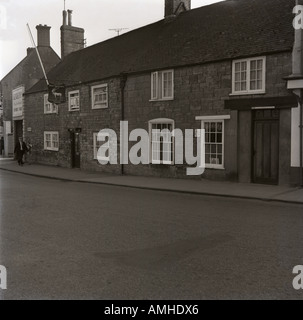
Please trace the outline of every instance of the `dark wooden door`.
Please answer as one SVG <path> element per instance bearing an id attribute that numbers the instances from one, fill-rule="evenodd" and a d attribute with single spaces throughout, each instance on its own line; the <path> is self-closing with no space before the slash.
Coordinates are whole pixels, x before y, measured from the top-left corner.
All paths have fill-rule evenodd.
<path id="1" fill-rule="evenodd" d="M 253 155 L 253 182 L 267 184 L 278 184 L 279 180 L 279 111 L 274 109 L 266 109 L 264 110 L 258 110 L 254 112 L 254 139 L 253 148 L 254 146 Z"/>
<path id="2" fill-rule="evenodd" d="M 78 132 L 71 132 L 71 153 L 72 167 L 75 168 L 79 168 L 81 167 L 81 163 L 80 161 L 81 157 L 80 148 L 80 133 Z"/>

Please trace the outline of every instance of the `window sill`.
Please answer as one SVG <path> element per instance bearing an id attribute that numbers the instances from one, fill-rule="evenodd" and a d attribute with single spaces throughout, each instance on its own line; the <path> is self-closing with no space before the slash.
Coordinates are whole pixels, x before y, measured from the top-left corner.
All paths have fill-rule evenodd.
<path id="1" fill-rule="evenodd" d="M 219 167 L 215 166 L 207 165 L 206 164 L 205 169 L 217 170 L 221 170 L 221 171 L 225 170 L 225 167 Z"/>
<path id="2" fill-rule="evenodd" d="M 44 151 L 58 152 L 59 152 L 59 149 L 44 149 Z"/>
<path id="3" fill-rule="evenodd" d="M 162 163 L 164 162 L 157 163 L 151 162 L 150 165 L 157 166 L 174 166 L 174 163 Z"/>
<path id="4" fill-rule="evenodd" d="M 168 101 L 172 101 L 175 99 L 173 98 L 168 98 L 164 99 L 150 99 L 149 102 L 159 102 Z"/>
<path id="5" fill-rule="evenodd" d="M 80 112 L 80 109 L 76 109 L 78 110 L 69 110 L 69 112 Z"/>
<path id="6" fill-rule="evenodd" d="M 110 107 L 106 106 L 103 106 L 105 107 L 92 107 L 92 110 L 107 109 Z"/>
<path id="7" fill-rule="evenodd" d="M 266 94 L 266 91 L 260 91 L 256 92 L 252 91 L 253 92 L 234 92 L 228 95 L 231 96 L 237 96 L 252 95 L 262 95 Z"/>

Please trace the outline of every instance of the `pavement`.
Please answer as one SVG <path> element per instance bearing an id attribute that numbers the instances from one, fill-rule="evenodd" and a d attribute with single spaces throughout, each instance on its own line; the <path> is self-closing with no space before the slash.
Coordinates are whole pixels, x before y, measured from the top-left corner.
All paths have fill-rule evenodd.
<path id="1" fill-rule="evenodd" d="M 234 198 L 250 199 L 266 201 L 273 201 L 298 204 L 303 204 L 303 188 L 287 186 L 276 186 L 245 183 L 214 181 L 203 179 L 199 180 L 159 178 L 153 177 L 108 175 L 108 174 L 84 171 L 77 169 L 72 169 L 50 166 L 34 164 L 25 164 L 22 168 L 12 159 L 4 158 L 0 158 L 0 170 L 3 170 L 37 177 L 53 179 L 57 180 L 84 183 L 108 185 L 140 189 L 154 190 L 190 194 L 227 197 Z"/>

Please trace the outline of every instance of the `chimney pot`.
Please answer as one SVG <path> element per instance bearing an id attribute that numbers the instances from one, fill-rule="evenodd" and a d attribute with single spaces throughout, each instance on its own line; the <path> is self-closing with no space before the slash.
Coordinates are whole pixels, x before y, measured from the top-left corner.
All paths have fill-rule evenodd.
<path id="1" fill-rule="evenodd" d="M 179 13 L 180 8 L 182 9 L 181 13 L 185 8 L 186 12 L 187 10 L 191 10 L 191 0 L 165 0 L 165 18 L 168 18 L 177 16 L 180 12 Z M 184 7 L 181 7 L 182 6 Z"/>
<path id="2" fill-rule="evenodd" d="M 30 47 L 28 47 L 27 50 L 27 55 L 28 55 L 34 50 L 36 50 L 34 48 Z"/>
<path id="3" fill-rule="evenodd" d="M 68 16 L 68 25 L 71 26 L 72 26 L 72 12 L 74 11 L 70 10 L 67 10 Z"/>
<path id="4" fill-rule="evenodd" d="M 65 9 L 63 12 L 63 26 L 66 26 L 67 24 L 67 13 Z"/>

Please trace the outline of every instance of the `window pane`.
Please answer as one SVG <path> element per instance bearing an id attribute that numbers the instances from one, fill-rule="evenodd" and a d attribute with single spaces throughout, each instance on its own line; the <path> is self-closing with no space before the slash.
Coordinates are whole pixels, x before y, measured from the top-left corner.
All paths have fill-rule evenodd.
<path id="1" fill-rule="evenodd" d="M 216 146 L 217 145 L 213 144 L 211 146 L 211 154 L 216 154 Z"/>
<path id="2" fill-rule="evenodd" d="M 162 74 L 163 80 L 163 97 L 166 98 L 172 97 L 172 72 L 165 72 Z"/>
<path id="3" fill-rule="evenodd" d="M 235 63 L 235 71 L 236 73 L 241 71 L 241 65 L 238 61 L 238 63 Z"/>
<path id="4" fill-rule="evenodd" d="M 222 154 L 223 148 L 222 149 L 222 144 L 218 144 L 217 148 L 218 146 L 218 152 L 217 150 L 218 154 Z"/>
<path id="5" fill-rule="evenodd" d="M 222 133 L 217 133 L 217 141 L 218 143 L 222 143 Z"/>
<path id="6" fill-rule="evenodd" d="M 157 95 L 158 89 L 158 73 L 152 73 L 152 99 L 157 99 L 158 97 L 158 93 Z"/>
<path id="7" fill-rule="evenodd" d="M 257 77 L 257 72 L 255 71 L 251 71 L 250 75 L 251 79 L 250 78 L 251 81 L 256 79 Z"/>
<path id="8" fill-rule="evenodd" d="M 205 142 L 209 142 L 210 137 L 209 134 L 205 134 Z"/>
<path id="9" fill-rule="evenodd" d="M 205 156 L 205 162 L 206 164 L 210 164 L 210 156 L 211 155 L 207 154 Z"/>

